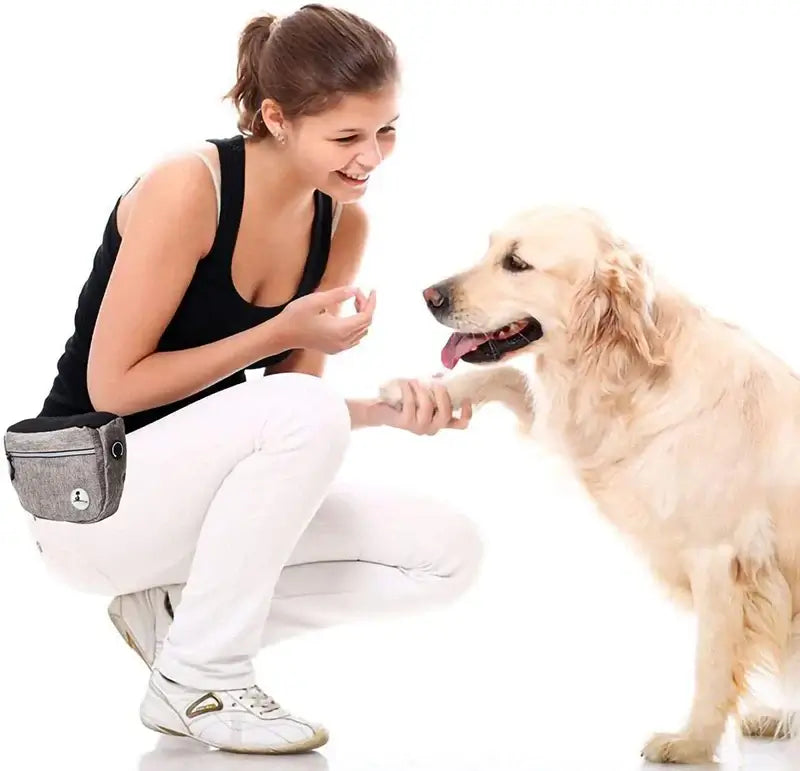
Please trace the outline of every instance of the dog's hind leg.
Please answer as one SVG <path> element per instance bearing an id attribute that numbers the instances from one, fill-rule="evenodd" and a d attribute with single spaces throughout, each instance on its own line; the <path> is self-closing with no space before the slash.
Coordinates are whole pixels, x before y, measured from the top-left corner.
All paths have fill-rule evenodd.
<path id="1" fill-rule="evenodd" d="M 777 674 L 764 677 L 755 672 L 751 678 L 750 691 L 743 700 L 741 708 L 742 719 L 741 724 L 743 734 L 750 737 L 784 739 L 800 735 L 800 615 L 796 615 L 792 620 L 789 640 L 786 650 L 786 655 Z"/>
<path id="2" fill-rule="evenodd" d="M 754 694 L 747 694 L 743 700 L 741 707 L 741 730 L 744 737 L 771 739 L 787 739 L 791 737 L 796 729 L 796 713 L 783 711 L 779 709 L 765 705 Z"/>
<path id="3" fill-rule="evenodd" d="M 694 607 L 698 618 L 696 653 L 695 691 L 690 717 L 683 731 L 676 734 L 656 734 L 642 752 L 648 761 L 659 763 L 710 763 L 725 729 L 728 717 L 735 713 L 737 705 L 745 691 L 748 665 L 748 646 L 753 635 L 760 637 L 760 621 L 752 618 L 744 571 L 734 548 L 726 543 L 715 546 L 687 550 L 683 555 L 690 581 Z"/>
<path id="4" fill-rule="evenodd" d="M 783 740 L 791 738 L 795 733 L 796 713 L 782 713 L 774 712 L 766 708 L 760 708 L 752 714 L 743 715 L 741 722 L 742 733 L 745 737 L 752 738 Z"/>

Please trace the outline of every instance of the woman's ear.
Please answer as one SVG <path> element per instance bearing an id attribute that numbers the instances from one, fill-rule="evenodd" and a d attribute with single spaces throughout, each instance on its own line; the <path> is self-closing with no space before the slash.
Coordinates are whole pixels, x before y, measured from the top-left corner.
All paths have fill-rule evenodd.
<path id="1" fill-rule="evenodd" d="M 286 121 L 280 106 L 273 98 L 266 98 L 262 100 L 259 111 L 261 119 L 269 132 L 274 136 L 279 136 L 283 135 L 286 129 Z"/>
<path id="2" fill-rule="evenodd" d="M 622 242 L 609 242 L 595 263 L 593 274 L 580 285 L 575 296 L 568 333 L 578 356 L 589 364 L 608 365 L 621 377 L 635 364 L 656 368 L 665 365 L 662 335 L 653 321 L 652 310 L 654 290 L 647 266 L 642 258 Z"/>

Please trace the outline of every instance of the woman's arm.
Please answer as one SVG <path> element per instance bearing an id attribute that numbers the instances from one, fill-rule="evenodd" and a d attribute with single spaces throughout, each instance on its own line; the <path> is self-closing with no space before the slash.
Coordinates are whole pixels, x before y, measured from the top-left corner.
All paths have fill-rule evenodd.
<path id="1" fill-rule="evenodd" d="M 206 168 L 196 156 L 181 156 L 160 164 L 131 190 L 120 247 L 98 315 L 88 357 L 87 384 L 93 409 L 125 415 L 177 401 L 198 392 L 254 362 L 289 348 L 275 319 L 251 329 L 207 345 L 178 351 L 155 352 L 157 344 L 178 306 L 192 278 L 199 260 L 207 253 L 214 239 L 216 216 L 216 196 Z"/>
<path id="2" fill-rule="evenodd" d="M 353 429 L 366 427 L 389 426 L 411 431 L 415 433 L 432 435 L 443 428 L 467 428 L 472 412 L 470 404 L 456 405 L 462 407 L 461 416 L 455 417 L 446 389 L 440 386 L 430 389 L 412 381 L 405 381 L 402 387 L 403 403 L 398 410 L 377 399 L 348 399 L 347 403 Z M 341 285 L 353 285 L 360 265 L 367 236 L 367 218 L 359 204 L 350 204 L 345 207 L 331 245 L 327 269 L 320 284 L 320 290 Z M 318 351 L 297 350 L 279 364 L 269 369 L 269 374 L 281 372 L 302 372 L 322 377 L 327 355 Z M 357 300 L 357 309 L 361 311 L 367 300 L 362 297 Z"/>
<path id="3" fill-rule="evenodd" d="M 344 206 L 336 231 L 333 236 L 326 269 L 317 291 L 322 291 L 339 286 L 353 286 L 360 267 L 368 234 L 368 219 L 362 207 L 358 204 L 349 204 Z M 303 349 L 294 351 L 285 360 L 270 368 L 267 374 L 286 372 L 300 372 L 321 377 L 325 368 L 326 354 L 319 351 Z"/>
<path id="4" fill-rule="evenodd" d="M 344 207 L 339 224 L 332 240 L 327 267 L 319 286 L 320 291 L 332 287 L 354 284 L 362 259 L 368 234 L 368 219 L 362 207 L 358 204 L 349 204 Z M 324 371 L 327 355 L 319 351 L 303 349 L 295 351 L 283 361 L 269 369 L 269 374 L 285 372 L 300 372 L 321 377 Z M 348 399 L 347 403 L 350 412 L 352 429 L 356 429 L 364 427 L 382 425 L 381 413 L 376 411 L 376 400 L 360 399 Z"/>

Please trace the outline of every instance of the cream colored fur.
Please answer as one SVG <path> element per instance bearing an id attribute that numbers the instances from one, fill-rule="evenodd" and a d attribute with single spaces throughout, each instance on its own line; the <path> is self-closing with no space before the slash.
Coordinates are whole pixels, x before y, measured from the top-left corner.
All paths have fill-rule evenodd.
<path id="1" fill-rule="evenodd" d="M 445 381 L 456 404 L 466 397 L 507 403 L 523 420 L 528 409 L 534 435 L 565 456 L 599 508 L 637 547 L 675 598 L 693 608 L 698 618 L 695 692 L 689 720 L 680 734 L 654 736 L 642 752 L 650 761 L 696 763 L 711 759 L 729 716 L 739 714 L 745 734 L 785 735 L 800 691 L 800 380 L 783 362 L 748 337 L 742 330 L 716 318 L 652 275 L 645 260 L 589 210 L 545 207 L 519 215 L 493 235 L 488 252 L 478 265 L 450 279 L 453 292 L 448 326 L 467 331 L 486 331 L 530 315 L 542 321 L 544 336 L 522 352 L 535 355 L 528 379 L 514 366 L 479 367 Z M 514 275 L 502 268 L 502 256 L 511 248 L 534 268 Z M 755 674 L 768 685 L 768 704 L 754 693 Z M 396 383 L 381 390 L 386 401 L 397 401 Z"/>

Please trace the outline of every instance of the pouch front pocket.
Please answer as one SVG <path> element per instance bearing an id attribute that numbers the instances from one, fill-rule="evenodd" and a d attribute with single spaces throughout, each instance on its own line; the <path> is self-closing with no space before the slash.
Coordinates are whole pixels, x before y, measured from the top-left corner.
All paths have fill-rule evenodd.
<path id="1" fill-rule="evenodd" d="M 125 429 L 122 417 L 112 413 L 93 412 L 69 416 L 40 416 L 19 421 L 6 430 L 4 442 L 10 477 L 23 509 L 37 518 L 72 523 L 91 523 L 98 522 L 115 513 L 119 505 L 123 489 L 127 462 Z"/>
<path id="2" fill-rule="evenodd" d="M 37 518 L 78 523 L 97 521 L 102 516 L 106 507 L 107 490 L 105 484 L 105 475 L 96 448 L 87 447 L 72 449 L 48 450 L 10 450 L 6 453 L 9 464 L 10 477 L 23 508 Z"/>

